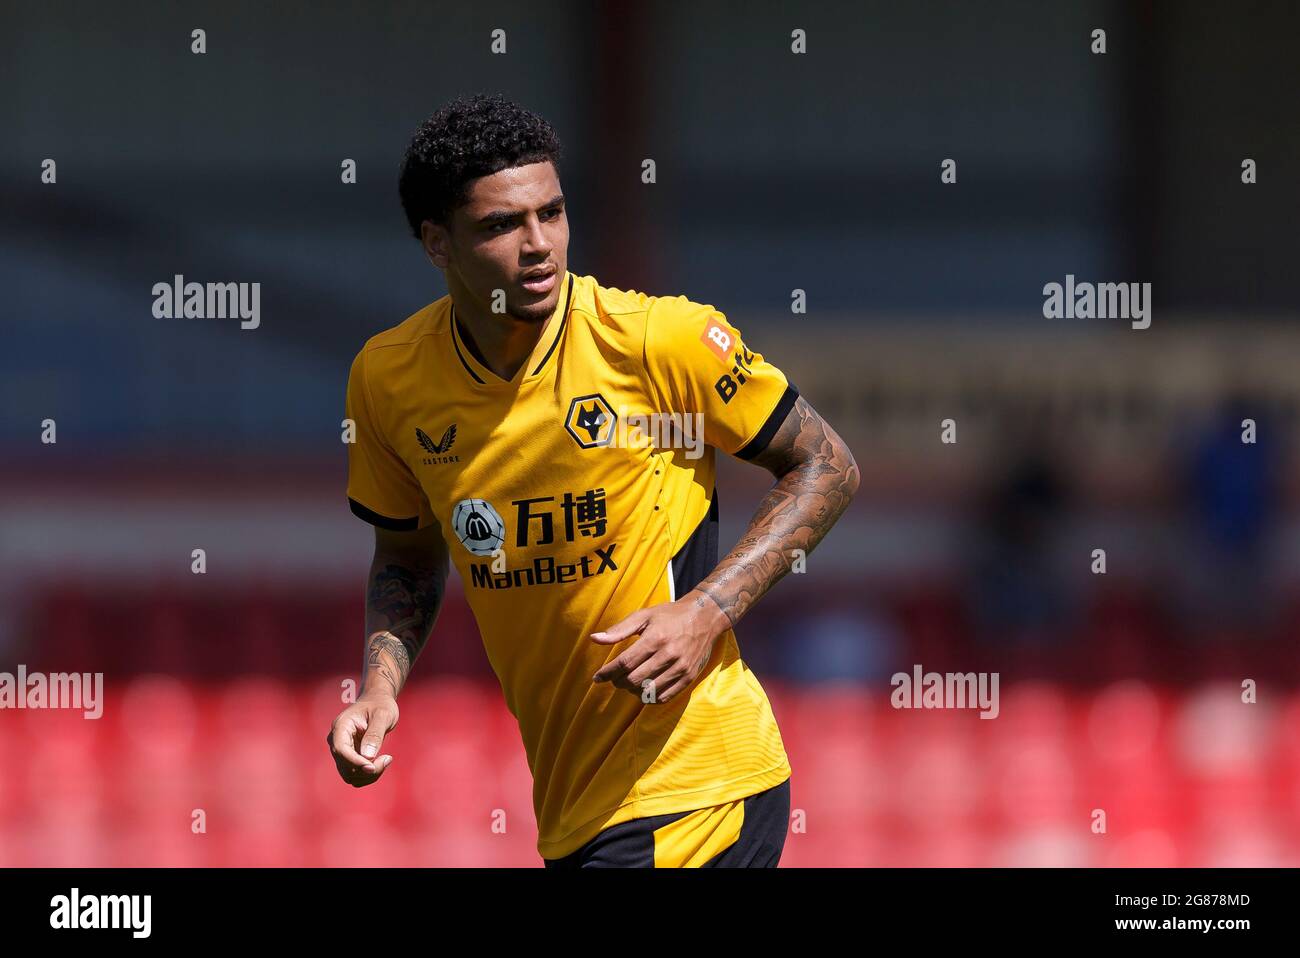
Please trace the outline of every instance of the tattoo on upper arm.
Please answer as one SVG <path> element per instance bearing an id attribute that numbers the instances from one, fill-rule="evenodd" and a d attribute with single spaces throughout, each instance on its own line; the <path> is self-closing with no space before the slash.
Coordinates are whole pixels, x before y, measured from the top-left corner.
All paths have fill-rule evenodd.
<path id="1" fill-rule="evenodd" d="M 698 588 L 714 599 L 733 625 L 774 584 L 790 570 L 796 548 L 806 555 L 819 543 L 847 507 L 858 487 L 859 470 L 846 445 L 801 395 L 768 446 L 751 460 L 771 471 L 778 480 L 761 502 L 743 537 Z"/>
<path id="2" fill-rule="evenodd" d="M 841 463 L 847 450 L 842 441 L 803 397 L 799 396 L 790 412 L 767 446 L 750 460 L 766 468 L 779 478 L 786 473 L 802 464 L 818 463 L 819 474 L 833 474 Z M 851 456 L 847 456 L 848 463 L 856 468 Z"/>

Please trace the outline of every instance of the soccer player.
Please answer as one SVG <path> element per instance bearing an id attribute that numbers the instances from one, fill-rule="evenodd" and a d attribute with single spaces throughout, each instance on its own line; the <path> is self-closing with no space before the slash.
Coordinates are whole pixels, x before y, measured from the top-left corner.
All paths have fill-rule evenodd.
<path id="1" fill-rule="evenodd" d="M 548 867 L 775 867 L 788 828 L 790 767 L 767 696 L 740 656 L 733 628 L 801 554 L 809 554 L 846 508 L 858 485 L 858 468 L 842 440 L 719 310 L 686 299 L 619 290 L 567 270 L 569 227 L 559 176 L 560 143 L 548 122 L 497 95 L 452 101 L 420 126 L 404 156 L 399 191 L 410 228 L 446 281 L 450 293 L 368 340 L 351 365 L 345 415 L 355 423 L 347 490 L 352 512 L 374 526 L 375 546 L 366 599 L 367 656 L 359 699 L 336 718 L 327 740 L 342 779 L 359 788 L 379 780 L 393 760 L 381 744 L 400 716 L 397 699 L 440 611 L 449 559 L 455 563 L 510 712 L 517 718 L 534 784 L 539 853 Z M 776 480 L 737 546 L 718 563 L 715 448 L 768 469 Z"/>

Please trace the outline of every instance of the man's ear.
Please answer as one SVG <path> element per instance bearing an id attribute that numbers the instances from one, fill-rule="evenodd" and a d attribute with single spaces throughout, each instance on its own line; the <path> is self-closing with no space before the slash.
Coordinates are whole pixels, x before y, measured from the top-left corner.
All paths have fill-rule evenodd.
<path id="1" fill-rule="evenodd" d="M 430 220 L 425 219 L 421 225 L 421 241 L 427 257 L 434 266 L 441 269 L 447 269 L 450 264 L 450 239 L 446 229 Z"/>

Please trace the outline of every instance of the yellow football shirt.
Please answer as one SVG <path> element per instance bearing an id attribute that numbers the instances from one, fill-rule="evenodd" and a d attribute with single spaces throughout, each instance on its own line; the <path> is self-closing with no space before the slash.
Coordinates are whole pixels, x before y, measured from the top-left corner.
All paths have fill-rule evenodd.
<path id="1" fill-rule="evenodd" d="M 356 424 L 355 442 L 348 445 L 351 510 L 371 523 L 400 530 L 439 523 L 509 709 L 517 717 L 533 781 L 541 857 L 563 858 L 609 826 L 635 818 L 721 805 L 782 783 L 792 772 L 765 691 L 741 658 L 731 629 L 719 638 L 705 670 L 688 689 L 666 704 L 649 704 L 610 683 L 592 684 L 592 674 L 636 640 L 601 646 L 588 638 L 637 610 L 681 597 L 712 571 L 718 557 L 714 449 L 748 459 L 764 448 L 795 402 L 797 391 L 778 368 L 749 348 L 721 312 L 681 297 L 660 297 L 599 286 L 593 277 L 563 274 L 559 301 L 528 361 L 508 383 L 477 361 L 465 344 L 449 295 L 369 340 L 352 363 L 345 412 Z"/>

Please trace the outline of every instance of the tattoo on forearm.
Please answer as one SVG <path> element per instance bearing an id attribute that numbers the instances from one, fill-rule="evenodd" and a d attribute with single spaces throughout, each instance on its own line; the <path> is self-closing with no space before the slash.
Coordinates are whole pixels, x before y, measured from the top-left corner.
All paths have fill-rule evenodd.
<path id="1" fill-rule="evenodd" d="M 801 396 L 770 445 L 752 461 L 769 468 L 779 479 L 760 504 L 744 536 L 697 589 L 712 598 L 734 626 L 753 604 L 790 570 L 796 548 L 809 555 L 842 514 L 855 494 L 859 481 L 859 469 L 845 444 Z"/>
<path id="2" fill-rule="evenodd" d="M 427 640 L 440 608 L 444 578 L 437 565 L 411 566 L 377 560 L 372 564 L 366 606 L 367 657 L 362 677 L 362 688 L 375 681 L 386 684 L 395 697 L 406 682 L 414 662 Z"/>
<path id="3" fill-rule="evenodd" d="M 387 683 L 393 695 L 398 693 L 410 672 L 411 658 L 406 646 L 401 640 L 388 633 L 377 633 L 370 637 L 368 644 L 369 652 L 363 686 L 370 678 L 375 677 Z"/>

